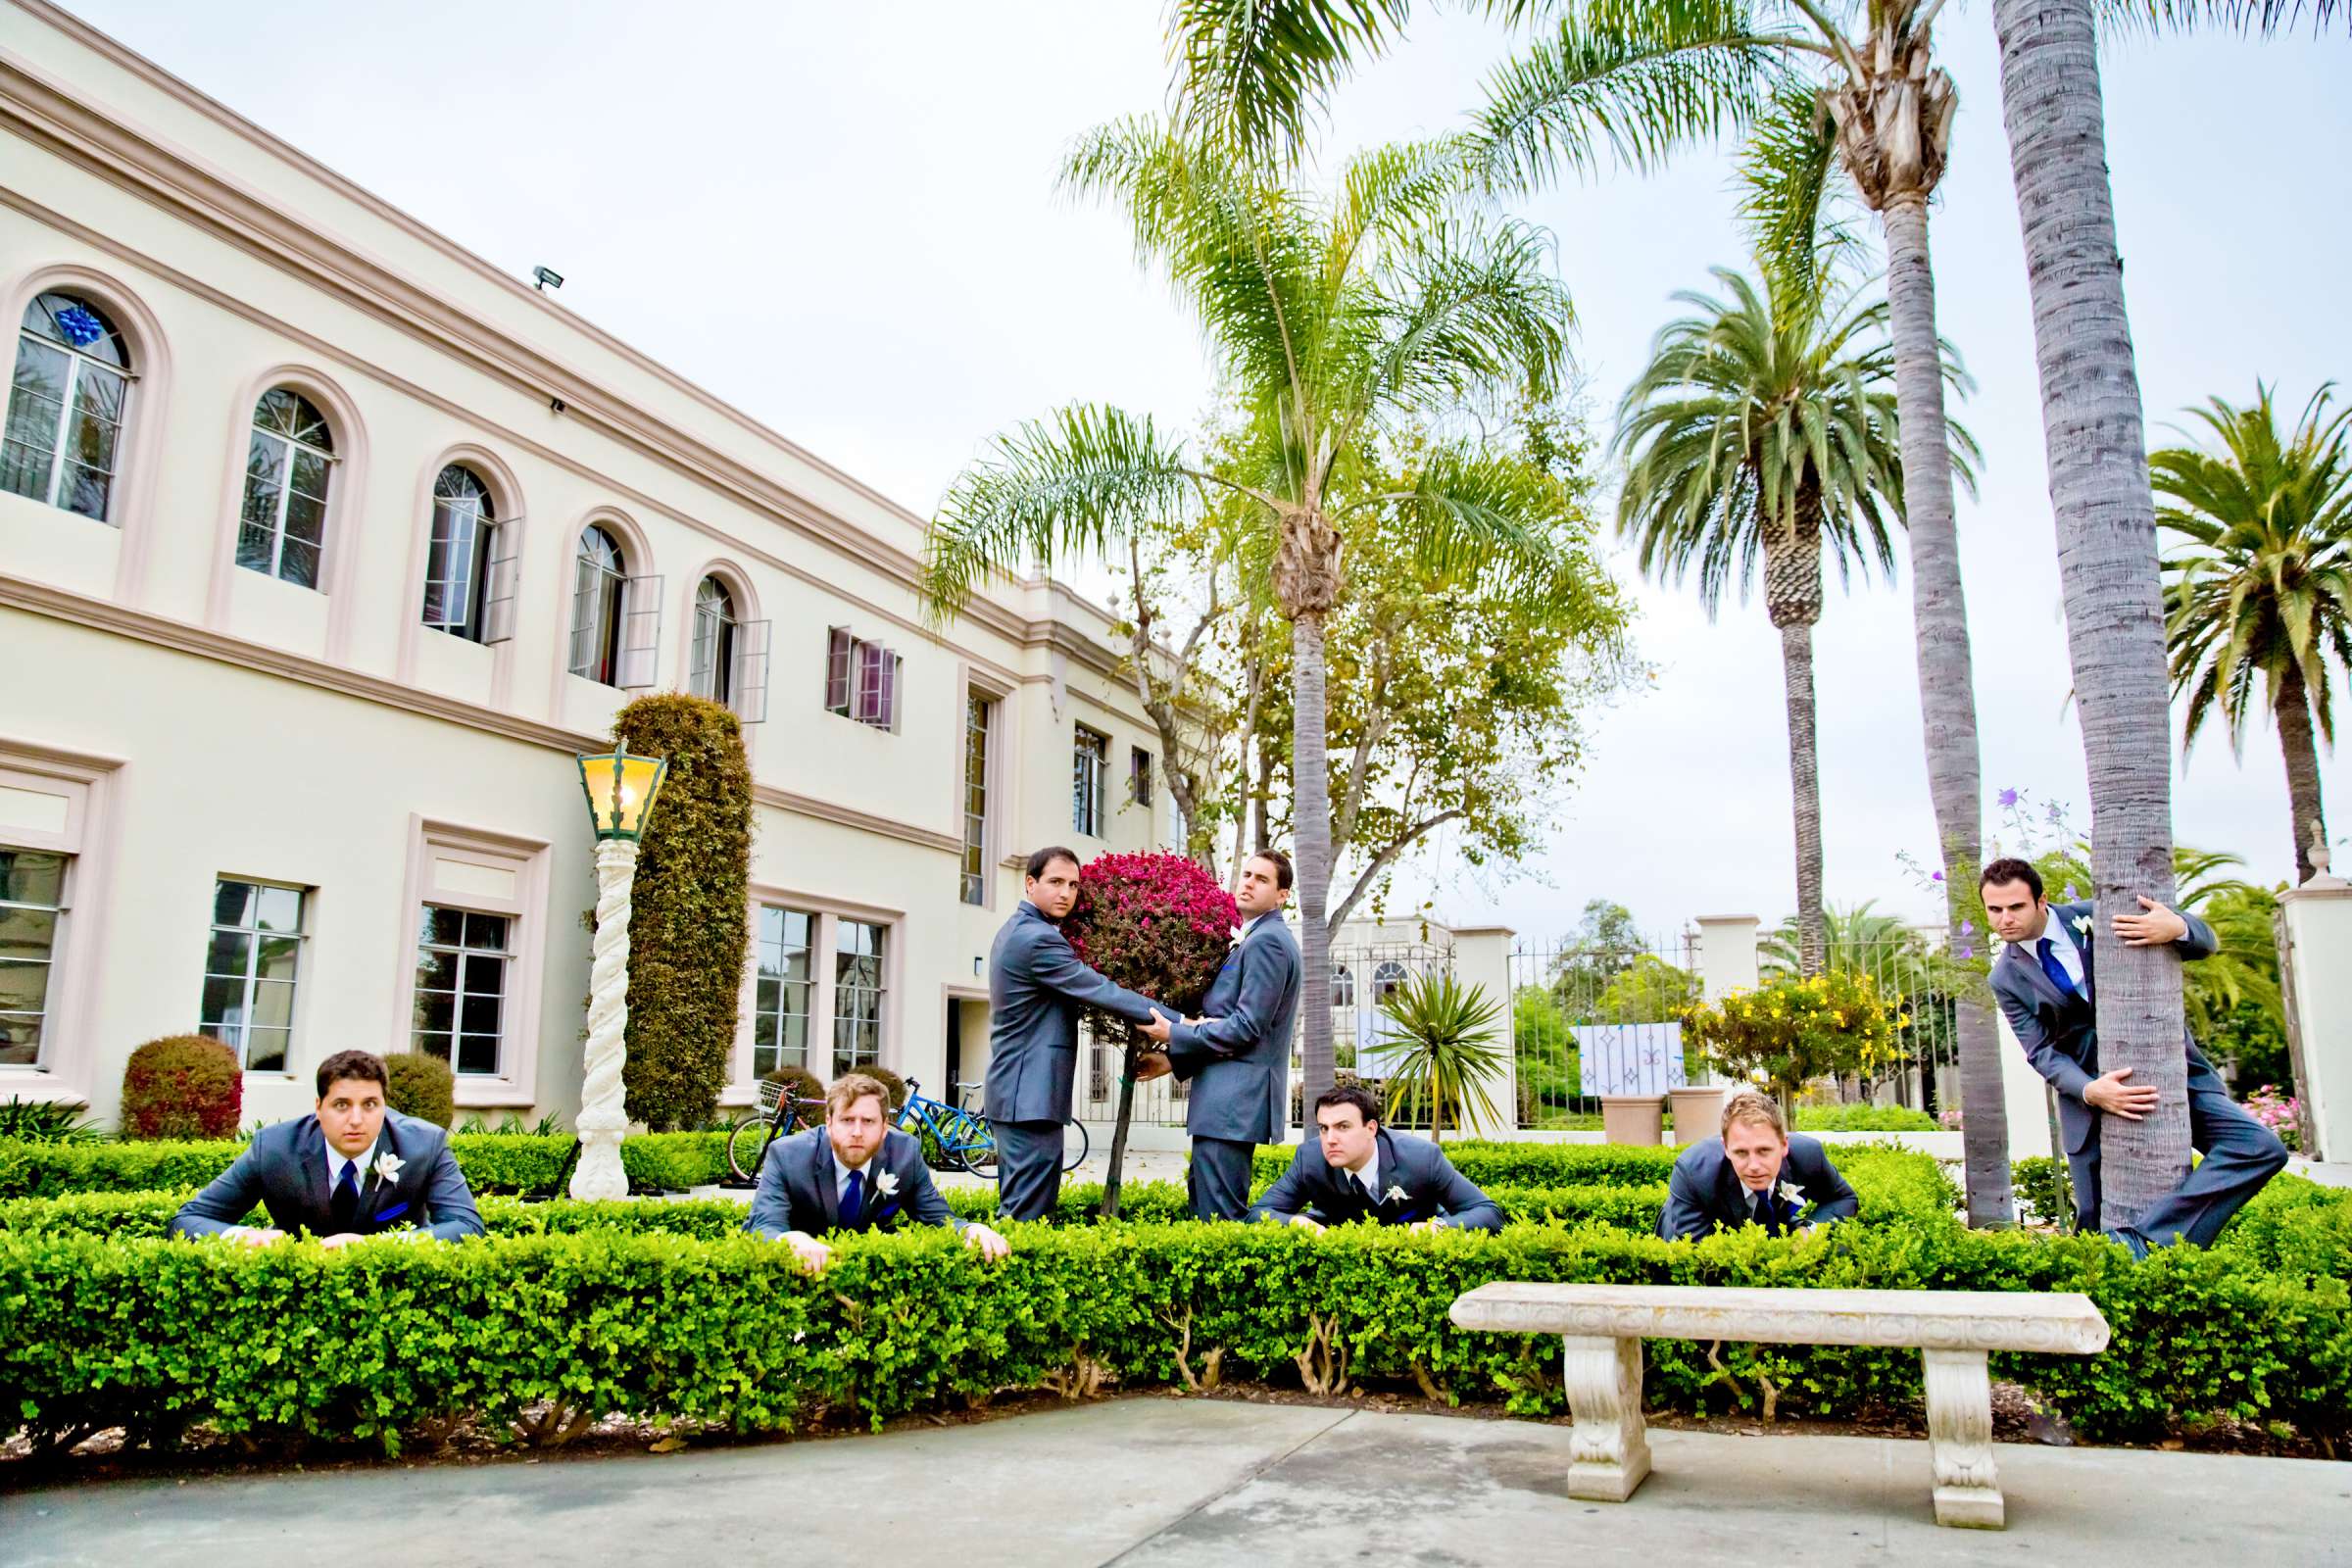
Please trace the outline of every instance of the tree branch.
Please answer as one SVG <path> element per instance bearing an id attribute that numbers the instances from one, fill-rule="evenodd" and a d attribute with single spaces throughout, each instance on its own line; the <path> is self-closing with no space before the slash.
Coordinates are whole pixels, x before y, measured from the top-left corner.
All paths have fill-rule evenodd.
<path id="1" fill-rule="evenodd" d="M 1326 922 L 1329 929 L 1335 936 L 1358 903 L 1365 897 L 1380 875 L 1414 844 L 1441 825 L 1465 815 L 1465 808 L 1453 808 L 1425 818 L 1415 824 L 1374 858 L 1342 902 L 1335 906 Z"/>

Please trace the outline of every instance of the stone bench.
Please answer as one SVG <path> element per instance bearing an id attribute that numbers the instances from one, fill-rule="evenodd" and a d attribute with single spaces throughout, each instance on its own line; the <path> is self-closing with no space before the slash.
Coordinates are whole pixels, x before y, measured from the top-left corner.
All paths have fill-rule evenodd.
<path id="1" fill-rule="evenodd" d="M 1717 1288 L 1494 1282 L 1458 1298 L 1450 1317 L 1461 1329 L 1564 1336 L 1564 1382 L 1573 1417 L 1569 1494 L 1580 1499 L 1621 1501 L 1630 1496 L 1651 1469 L 1642 1411 L 1642 1339 L 1912 1348 L 1922 1348 L 1936 1521 L 1942 1525 L 1999 1529 L 2005 1520 L 1992 1452 L 1988 1351 L 2087 1354 L 2109 1344 L 2109 1326 L 2089 1298 L 2080 1294 Z"/>

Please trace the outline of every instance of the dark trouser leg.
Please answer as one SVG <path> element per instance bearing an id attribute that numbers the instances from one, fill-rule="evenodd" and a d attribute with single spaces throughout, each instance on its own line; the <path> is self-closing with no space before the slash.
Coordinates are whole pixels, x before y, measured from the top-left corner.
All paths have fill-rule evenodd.
<path id="1" fill-rule="evenodd" d="M 1015 1220 L 1049 1219 L 1055 1213 L 1061 1183 L 1061 1166 L 1065 1146 L 1062 1123 L 1038 1121 L 990 1121 L 997 1145 L 1000 1191 L 999 1216 Z"/>
<path id="2" fill-rule="evenodd" d="M 2288 1162 L 2282 1143 L 2230 1100 L 2218 1075 L 2208 1066 L 2192 1061 L 2188 1082 L 2192 1144 L 2202 1157 L 2176 1191 L 2145 1213 L 2134 1228 L 2154 1246 L 2164 1246 L 2181 1239 L 2199 1246 L 2209 1246 L 2230 1218 Z"/>
<path id="3" fill-rule="evenodd" d="M 2078 1230 L 2086 1234 L 2095 1234 L 2100 1228 L 2100 1152 L 2098 1136 L 2094 1129 L 2082 1151 L 2066 1154 L 2073 1187 Z"/>
<path id="4" fill-rule="evenodd" d="M 1201 1219 L 1243 1220 L 1249 1208 L 1250 1181 L 1255 1145 L 1250 1142 L 1198 1137 L 1193 1138 L 1188 1182 L 1194 1217 Z"/>

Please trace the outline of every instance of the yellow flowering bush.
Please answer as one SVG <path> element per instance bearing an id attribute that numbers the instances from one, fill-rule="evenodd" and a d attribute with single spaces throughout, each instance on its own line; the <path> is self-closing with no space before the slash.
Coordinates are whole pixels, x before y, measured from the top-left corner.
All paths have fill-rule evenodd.
<path id="1" fill-rule="evenodd" d="M 1808 978 L 1783 977 L 1756 989 L 1730 993 L 1714 1004 L 1694 1006 L 1684 1020 L 1685 1052 L 1732 1078 L 1754 1082 L 1790 1097 L 1809 1079 L 1829 1075 L 1875 1076 L 1900 1056 L 1896 1032 L 1911 1021 L 1882 998 L 1870 976 L 1844 971 L 1832 971 Z"/>

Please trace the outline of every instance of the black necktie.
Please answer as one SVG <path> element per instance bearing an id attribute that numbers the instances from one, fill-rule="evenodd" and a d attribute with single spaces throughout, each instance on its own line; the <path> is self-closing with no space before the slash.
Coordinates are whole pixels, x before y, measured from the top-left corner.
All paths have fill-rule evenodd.
<path id="1" fill-rule="evenodd" d="M 346 1160 L 343 1166 L 341 1177 L 332 1194 L 330 1211 L 337 1235 L 350 1232 L 356 1217 L 359 1196 L 356 1180 L 357 1161 Z"/>
<path id="2" fill-rule="evenodd" d="M 863 1174 L 861 1168 L 851 1172 L 839 1203 L 839 1221 L 844 1228 L 858 1228 L 863 1217 Z"/>

